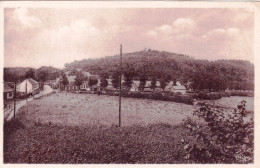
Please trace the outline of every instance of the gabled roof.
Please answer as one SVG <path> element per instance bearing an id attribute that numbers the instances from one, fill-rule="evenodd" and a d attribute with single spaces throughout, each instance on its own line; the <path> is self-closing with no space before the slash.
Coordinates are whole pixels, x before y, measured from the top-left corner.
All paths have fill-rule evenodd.
<path id="1" fill-rule="evenodd" d="M 83 76 L 86 77 L 90 77 L 91 75 L 91 73 L 87 72 L 83 71 L 85 72 L 82 72 Z"/>
<path id="2" fill-rule="evenodd" d="M 69 83 L 71 83 L 75 82 L 76 76 L 67 76 Z"/>
<path id="3" fill-rule="evenodd" d="M 36 81 L 31 78 L 26 79 L 33 85 L 36 84 L 40 83 Z"/>
<path id="4" fill-rule="evenodd" d="M 100 76 L 98 75 L 91 75 L 90 77 L 93 79 L 100 79 Z"/>
<path id="5" fill-rule="evenodd" d="M 4 93 L 11 92 L 13 92 L 13 89 L 6 83 L 4 83 Z"/>
<path id="6" fill-rule="evenodd" d="M 149 87 L 150 89 L 152 82 L 153 81 L 148 80 L 147 82 L 146 80 L 146 84 L 145 87 L 148 88 Z M 160 82 L 158 81 L 156 81 L 156 87 L 160 87 Z"/>
<path id="7" fill-rule="evenodd" d="M 180 86 L 174 86 L 172 87 L 176 90 L 186 90 L 186 88 L 182 85 Z"/>

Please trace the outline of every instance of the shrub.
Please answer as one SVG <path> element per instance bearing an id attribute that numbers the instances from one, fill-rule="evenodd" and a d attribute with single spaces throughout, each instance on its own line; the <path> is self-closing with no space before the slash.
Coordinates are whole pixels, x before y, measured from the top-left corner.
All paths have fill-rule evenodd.
<path id="1" fill-rule="evenodd" d="M 232 111 L 232 112 L 228 117 L 223 114 L 226 109 L 208 104 L 206 104 L 194 112 L 195 115 L 204 120 L 206 124 L 205 126 L 201 126 L 188 119 L 185 123 L 186 127 L 190 129 L 190 131 L 195 138 L 196 143 L 190 142 L 184 143 L 183 147 L 186 152 L 185 158 L 192 161 L 196 163 L 252 163 L 253 161 L 254 140 L 253 129 L 253 119 L 249 122 L 245 122 L 244 118 L 246 115 L 245 105 L 245 101 L 242 101 L 240 106 Z"/>
<path id="2" fill-rule="evenodd" d="M 254 92 L 245 92 L 237 91 L 233 91 L 229 94 L 231 94 L 231 96 L 240 96 L 249 97 L 253 97 L 254 96 Z"/>
<path id="3" fill-rule="evenodd" d="M 196 99 L 211 100 L 215 100 L 219 99 L 223 97 L 230 97 L 231 95 L 230 93 L 226 92 L 214 92 L 208 93 L 204 91 L 202 91 L 196 94 L 194 94 L 194 96 Z"/>

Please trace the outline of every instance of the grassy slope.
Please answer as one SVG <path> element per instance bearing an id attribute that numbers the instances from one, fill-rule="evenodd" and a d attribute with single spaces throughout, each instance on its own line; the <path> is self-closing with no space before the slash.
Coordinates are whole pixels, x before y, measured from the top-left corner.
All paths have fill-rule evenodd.
<path id="1" fill-rule="evenodd" d="M 81 122 L 73 122 L 70 120 L 75 120 L 77 115 L 84 117 L 82 114 L 72 110 L 71 106 L 77 104 L 75 98 L 67 97 L 72 103 L 66 102 L 62 96 L 59 100 L 53 94 L 52 96 L 30 102 L 28 106 L 22 107 L 20 112 L 14 121 L 5 124 L 4 129 L 4 163 L 184 163 L 182 151 L 181 138 L 188 135 L 188 130 L 180 126 L 176 126 L 168 124 L 150 124 L 148 123 L 136 125 L 133 124 L 119 128 L 113 124 L 99 124 L 96 127 L 93 123 L 88 125 Z M 52 104 L 53 100 L 52 98 L 56 98 L 56 102 Z M 85 98 L 86 95 L 79 96 L 79 98 Z M 105 113 L 97 113 L 102 116 Z M 63 103 L 56 103 L 63 100 Z M 84 107 L 78 104 L 77 107 Z M 67 114 L 67 119 L 63 117 Z M 69 112 L 74 115 L 68 115 Z M 165 119 L 170 116 L 164 116 Z"/>
<path id="2" fill-rule="evenodd" d="M 115 126 L 103 126 L 99 127 L 91 126 L 61 126 L 49 124 L 44 124 L 30 120 L 26 116 L 26 111 L 24 110 L 17 119 L 5 126 L 4 135 L 4 163 L 184 163 L 183 156 L 180 149 L 181 145 L 181 138 L 179 137 L 187 136 L 188 130 L 179 126 L 175 126 L 164 124 L 157 124 L 145 126 L 129 126 L 120 128 Z"/>

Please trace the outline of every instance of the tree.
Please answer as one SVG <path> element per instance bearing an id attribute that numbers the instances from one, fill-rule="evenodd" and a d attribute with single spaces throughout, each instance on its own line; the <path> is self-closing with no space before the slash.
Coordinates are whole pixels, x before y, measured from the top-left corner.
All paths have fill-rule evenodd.
<path id="1" fill-rule="evenodd" d="M 155 91 L 156 85 L 156 78 L 154 76 L 152 79 L 150 88 L 154 90 L 152 91 Z"/>
<path id="2" fill-rule="evenodd" d="M 79 73 L 78 73 L 75 79 L 75 84 L 76 86 L 80 86 L 83 82 L 84 81 L 84 77 L 83 74 Z"/>
<path id="3" fill-rule="evenodd" d="M 106 88 L 108 85 L 108 81 L 104 78 L 101 79 L 101 84 L 100 84 L 102 88 Z"/>
<path id="4" fill-rule="evenodd" d="M 133 82 L 133 78 L 135 75 L 134 69 L 129 67 L 128 66 L 124 72 L 125 81 L 124 84 L 130 91 Z"/>
<path id="5" fill-rule="evenodd" d="M 98 82 L 98 80 L 94 78 L 89 78 L 89 83 L 88 84 L 90 87 L 97 84 Z"/>
<path id="6" fill-rule="evenodd" d="M 120 73 L 117 71 L 113 73 L 112 78 L 112 83 L 113 87 L 117 89 L 119 87 L 120 77 Z"/>
<path id="7" fill-rule="evenodd" d="M 139 78 L 140 82 L 139 87 L 139 89 L 143 91 L 145 87 L 147 79 L 148 78 L 144 75 L 141 75 Z"/>
<path id="8" fill-rule="evenodd" d="M 160 82 L 160 86 L 163 90 L 164 92 L 166 85 L 167 87 L 167 81 L 165 79 L 161 79 Z"/>
<path id="9" fill-rule="evenodd" d="M 70 84 L 69 83 L 68 79 L 65 73 L 64 75 L 63 73 L 61 82 L 65 88 L 66 86 L 66 85 Z"/>
<path id="10" fill-rule="evenodd" d="M 35 72 L 31 67 L 30 69 L 26 71 L 25 77 L 26 79 L 29 78 L 35 79 Z"/>
<path id="11" fill-rule="evenodd" d="M 44 82 L 47 80 L 48 74 L 46 71 L 42 70 L 41 69 L 38 73 L 38 80 L 40 81 L 42 89 L 43 89 Z"/>

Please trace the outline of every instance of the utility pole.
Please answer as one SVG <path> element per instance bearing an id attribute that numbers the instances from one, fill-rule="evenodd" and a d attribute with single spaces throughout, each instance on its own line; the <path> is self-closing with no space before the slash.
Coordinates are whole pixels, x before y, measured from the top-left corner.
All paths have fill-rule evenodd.
<path id="1" fill-rule="evenodd" d="M 27 78 L 26 80 L 26 94 L 25 92 L 26 96 L 26 105 L 27 107 L 27 102 L 28 104 L 27 99 Z M 27 113 L 28 111 L 28 106 L 27 108 Z"/>
<path id="2" fill-rule="evenodd" d="M 16 82 L 14 82 L 14 117 L 15 119 L 16 106 Z"/>
<path id="3" fill-rule="evenodd" d="M 120 90 L 119 91 L 119 127 L 121 127 L 121 85 L 122 71 L 122 43 L 120 46 L 120 78 L 119 83 L 120 81 L 119 86 Z"/>

